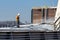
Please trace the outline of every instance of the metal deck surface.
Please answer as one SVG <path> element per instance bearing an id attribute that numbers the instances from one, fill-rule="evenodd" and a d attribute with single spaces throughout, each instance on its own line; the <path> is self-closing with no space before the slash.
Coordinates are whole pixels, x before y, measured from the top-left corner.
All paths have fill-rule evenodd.
<path id="1" fill-rule="evenodd" d="M 56 31 L 57 32 L 53 31 L 54 29 L 55 28 L 51 25 L 48 25 L 44 24 L 45 25 L 41 25 L 31 26 L 26 26 L 18 28 L 16 27 L 3 27 L 5 28 L 1 27 L 0 30 L 0 40 L 60 40 L 60 32 Z"/>

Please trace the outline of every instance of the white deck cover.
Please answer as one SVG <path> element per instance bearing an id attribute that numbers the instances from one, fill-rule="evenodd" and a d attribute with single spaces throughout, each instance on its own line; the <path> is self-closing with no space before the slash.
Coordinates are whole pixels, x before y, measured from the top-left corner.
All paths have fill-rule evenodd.
<path id="1" fill-rule="evenodd" d="M 58 0 L 57 9 L 55 16 L 55 22 L 60 16 L 60 0 Z M 60 20 L 60 19 L 56 22 L 55 26 L 56 25 L 58 25 L 58 26 L 56 26 L 57 28 L 55 29 L 59 28 L 59 25 L 57 24 L 59 24 Z"/>
<path id="2" fill-rule="evenodd" d="M 55 19 L 56 21 L 59 16 L 60 18 L 60 0 L 58 0 L 57 9 L 55 17 Z"/>

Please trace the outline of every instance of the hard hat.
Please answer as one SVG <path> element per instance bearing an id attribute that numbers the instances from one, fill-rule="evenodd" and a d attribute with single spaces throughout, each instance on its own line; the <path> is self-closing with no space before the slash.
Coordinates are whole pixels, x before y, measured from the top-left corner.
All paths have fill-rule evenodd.
<path id="1" fill-rule="evenodd" d="M 16 14 L 19 16 L 20 16 L 20 13 Z"/>

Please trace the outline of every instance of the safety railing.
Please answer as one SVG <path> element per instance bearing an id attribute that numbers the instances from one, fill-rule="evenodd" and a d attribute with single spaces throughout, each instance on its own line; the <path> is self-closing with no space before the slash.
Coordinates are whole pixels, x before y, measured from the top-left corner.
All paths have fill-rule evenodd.
<path id="1" fill-rule="evenodd" d="M 60 16 L 54 23 L 54 29 L 55 31 L 59 29 L 60 25 Z"/>

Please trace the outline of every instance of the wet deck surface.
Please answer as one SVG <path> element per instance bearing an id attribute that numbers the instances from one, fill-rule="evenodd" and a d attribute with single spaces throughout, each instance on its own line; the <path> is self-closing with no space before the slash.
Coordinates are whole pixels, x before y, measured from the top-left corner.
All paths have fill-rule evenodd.
<path id="1" fill-rule="evenodd" d="M 53 31 L 54 29 L 53 25 L 49 25 L 43 24 L 45 25 L 39 25 L 31 26 L 19 27 L 21 28 L 13 27 L 3 27 L 5 28 L 1 27 L 0 29 L 0 32 L 23 32 L 36 31 L 47 31 L 45 32 L 49 31 Z"/>

